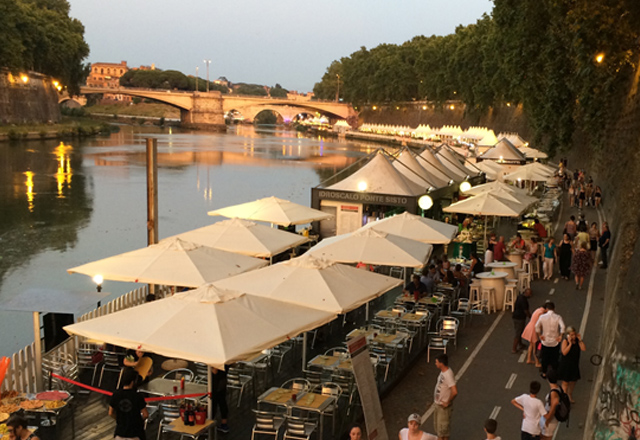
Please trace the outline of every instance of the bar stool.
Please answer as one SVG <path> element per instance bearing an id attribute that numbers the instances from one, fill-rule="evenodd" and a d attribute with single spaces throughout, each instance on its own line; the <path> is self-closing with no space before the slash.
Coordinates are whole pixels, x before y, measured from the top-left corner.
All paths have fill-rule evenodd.
<path id="1" fill-rule="evenodd" d="M 487 307 L 488 313 L 492 313 L 493 311 L 497 311 L 496 297 L 496 293 L 495 288 L 491 287 L 483 287 L 481 292 L 482 298 L 482 303 L 486 303 Z"/>
<path id="2" fill-rule="evenodd" d="M 469 298 L 472 303 L 475 302 L 479 302 L 481 298 L 481 284 L 479 283 L 473 283 L 470 285 Z"/>
<path id="3" fill-rule="evenodd" d="M 531 282 L 531 274 L 524 271 L 522 271 L 518 273 L 518 280 L 519 290 L 521 293 L 528 288 L 530 288 Z"/>
<path id="4" fill-rule="evenodd" d="M 505 287 L 505 293 L 503 306 L 503 310 L 506 310 L 507 307 L 511 307 L 512 312 L 514 309 L 515 300 L 517 285 L 517 283 L 513 282 L 508 282 Z"/>

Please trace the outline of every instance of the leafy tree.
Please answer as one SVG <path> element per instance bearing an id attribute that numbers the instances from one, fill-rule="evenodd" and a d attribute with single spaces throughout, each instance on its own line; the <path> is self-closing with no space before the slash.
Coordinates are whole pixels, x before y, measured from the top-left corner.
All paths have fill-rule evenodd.
<path id="1" fill-rule="evenodd" d="M 265 96 L 269 95 L 263 86 L 254 84 L 248 84 L 240 83 L 236 89 L 235 88 L 235 93 L 242 95 Z"/>
<path id="2" fill-rule="evenodd" d="M 273 88 L 270 89 L 269 94 L 271 97 L 278 98 L 286 98 L 288 94 L 288 90 L 285 89 L 280 86 L 280 84 L 276 84 Z"/>

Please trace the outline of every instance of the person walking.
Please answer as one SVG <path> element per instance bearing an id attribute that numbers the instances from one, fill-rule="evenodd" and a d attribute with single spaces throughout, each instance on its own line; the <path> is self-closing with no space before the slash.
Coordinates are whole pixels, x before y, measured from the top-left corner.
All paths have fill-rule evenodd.
<path id="1" fill-rule="evenodd" d="M 597 209 L 599 207 L 602 200 L 602 189 L 599 187 L 601 186 L 596 185 L 594 191 L 595 208 Z"/>
<path id="2" fill-rule="evenodd" d="M 458 393 L 454 373 L 448 365 L 448 356 L 445 354 L 441 354 L 436 357 L 435 365 L 440 371 L 434 391 L 434 427 L 438 440 L 445 440 L 450 438 L 450 431 L 452 408 L 452 403 Z"/>
<path id="3" fill-rule="evenodd" d="M 565 233 L 563 236 L 563 240 L 560 245 L 557 251 L 557 255 L 559 264 L 559 268 L 561 276 L 568 281 L 571 273 L 570 269 L 573 253 L 574 252 L 572 243 L 571 238 L 569 234 Z"/>
<path id="4" fill-rule="evenodd" d="M 567 337 L 562 341 L 561 350 L 561 354 L 558 373 L 558 377 L 562 382 L 562 387 L 564 391 L 569 397 L 572 403 L 574 403 L 572 394 L 577 381 L 581 378 L 579 365 L 581 352 L 585 351 L 586 347 L 579 333 L 577 333 L 574 327 L 569 326 L 567 329 Z"/>
<path id="5" fill-rule="evenodd" d="M 136 390 L 135 385 L 138 378 L 138 374 L 132 367 L 126 367 L 122 374 L 122 379 L 123 387 L 113 393 L 109 402 L 108 415 L 116 420 L 116 426 L 114 436 L 117 439 L 146 440 L 144 422 L 149 416 L 145 401 L 142 395 Z"/>
<path id="6" fill-rule="evenodd" d="M 494 419 L 487 419 L 484 424 L 484 431 L 486 435 L 486 440 L 501 440 L 501 437 L 496 435 L 497 429 L 497 421 Z"/>
<path id="7" fill-rule="evenodd" d="M 557 371 L 559 359 L 560 343 L 565 330 L 565 325 L 561 316 L 555 312 L 555 304 L 551 302 L 546 303 L 547 312 L 540 316 L 535 326 L 536 334 L 542 345 L 541 350 L 541 374 L 545 379 L 549 368 L 550 367 Z"/>
<path id="8" fill-rule="evenodd" d="M 608 266 L 608 258 L 607 253 L 610 243 L 611 238 L 611 234 L 607 223 L 603 221 L 602 227 L 602 231 L 601 235 L 599 239 L 599 244 L 601 251 L 601 257 L 602 263 L 601 268 L 606 269 Z"/>
<path id="9" fill-rule="evenodd" d="M 539 341 L 535 330 L 535 326 L 538 320 L 541 315 L 547 312 L 546 303 L 534 311 L 529 322 L 526 326 L 522 334 L 522 338 L 529 341 L 529 345 L 527 353 L 527 358 L 526 362 L 529 364 L 535 364 L 536 369 L 541 367 L 541 365 L 538 358 L 535 353 L 536 349 L 536 346 Z"/>
<path id="10" fill-rule="evenodd" d="M 435 440 L 437 437 L 431 434 L 426 433 L 420 429 L 421 421 L 421 415 L 413 413 L 408 418 L 408 426 L 400 430 L 398 436 L 400 440 Z"/>
<path id="11" fill-rule="evenodd" d="M 520 395 L 510 402 L 517 408 L 521 410 L 523 414 L 521 428 L 521 440 L 539 440 L 541 432 L 539 420 L 547 413 L 541 400 L 537 398 L 541 385 L 537 380 L 530 383 L 529 393 Z"/>
<path id="12" fill-rule="evenodd" d="M 593 261 L 595 262 L 597 249 L 598 245 L 598 241 L 600 237 L 600 231 L 598 230 L 598 226 L 596 222 L 593 222 L 589 230 L 589 239 L 591 256 Z"/>
<path id="13" fill-rule="evenodd" d="M 575 221 L 575 216 L 571 215 L 569 220 L 565 223 L 564 229 L 564 233 L 569 235 L 571 241 L 572 240 L 573 240 L 577 231 L 577 225 Z"/>
<path id="14" fill-rule="evenodd" d="M 229 367 L 227 366 L 223 369 L 219 369 L 212 367 L 212 389 L 211 398 L 212 412 L 214 419 L 216 416 L 216 410 L 219 406 L 221 419 L 220 424 L 217 428 L 217 430 L 223 433 L 227 433 L 231 430 L 228 425 L 228 412 L 229 412 L 226 395 L 227 389 L 227 375 Z"/>
<path id="15" fill-rule="evenodd" d="M 544 280 L 552 280 L 553 274 L 554 264 L 556 260 L 556 250 L 555 239 L 551 236 L 544 245 L 544 265 L 543 263 Z"/>
<path id="16" fill-rule="evenodd" d="M 515 334 L 512 347 L 512 353 L 517 353 L 525 347 L 522 343 L 522 333 L 524 332 L 526 320 L 531 317 L 528 300 L 531 297 L 532 291 L 529 287 L 521 294 L 519 294 L 515 301 L 513 308 L 512 318 L 514 325 Z"/>
<path id="17" fill-rule="evenodd" d="M 540 418 L 541 440 L 552 440 L 559 423 L 555 416 L 556 410 L 560 402 L 559 392 L 560 394 L 560 388 L 557 384 L 557 376 L 555 370 L 550 370 L 547 375 L 547 379 L 550 387 L 550 391 L 545 398 L 545 407 L 546 414 Z"/>
<path id="18" fill-rule="evenodd" d="M 572 261 L 571 270 L 575 274 L 576 290 L 582 290 L 584 281 L 591 271 L 593 267 L 593 261 L 590 253 L 587 249 L 587 242 L 581 241 L 579 246 L 579 250 L 574 253 Z"/>
<path id="19" fill-rule="evenodd" d="M 493 250 L 494 256 L 493 254 L 494 261 L 504 261 L 505 259 L 506 248 L 504 236 L 500 236 L 498 242 L 494 245 Z"/>

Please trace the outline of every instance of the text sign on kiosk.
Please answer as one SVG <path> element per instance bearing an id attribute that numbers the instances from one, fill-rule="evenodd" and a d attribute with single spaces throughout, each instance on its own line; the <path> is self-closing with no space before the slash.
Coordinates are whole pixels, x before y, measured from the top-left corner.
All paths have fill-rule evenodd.
<path id="1" fill-rule="evenodd" d="M 360 336 L 352 339 L 347 342 L 347 347 L 351 356 L 352 368 L 360 396 L 369 440 L 388 440 L 387 433 L 376 383 L 365 336 Z"/>

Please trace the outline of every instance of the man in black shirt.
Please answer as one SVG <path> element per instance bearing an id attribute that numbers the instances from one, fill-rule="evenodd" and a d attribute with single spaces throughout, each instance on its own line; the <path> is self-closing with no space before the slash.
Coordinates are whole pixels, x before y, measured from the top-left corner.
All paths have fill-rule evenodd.
<path id="1" fill-rule="evenodd" d="M 427 288 L 420 280 L 420 276 L 416 274 L 413 274 L 411 283 L 407 284 L 403 290 L 403 293 L 413 295 L 416 302 L 423 296 L 427 294 Z"/>
<path id="2" fill-rule="evenodd" d="M 148 416 L 148 412 L 144 398 L 139 394 L 135 388 L 135 383 L 139 374 L 132 368 L 127 367 L 124 371 L 122 377 L 122 381 L 123 385 L 122 389 L 115 391 L 110 400 L 109 405 L 109 415 L 116 420 L 116 427 L 114 436 L 116 439 L 137 440 L 146 440 L 144 425 L 144 421 Z"/>
<path id="3" fill-rule="evenodd" d="M 513 353 L 517 353 L 524 346 L 521 341 L 521 336 L 524 330 L 526 321 L 531 315 L 530 313 L 528 299 L 532 295 L 532 290 L 529 288 L 525 290 L 523 294 L 519 294 L 515 302 L 512 315 L 515 333 L 512 350 Z"/>

